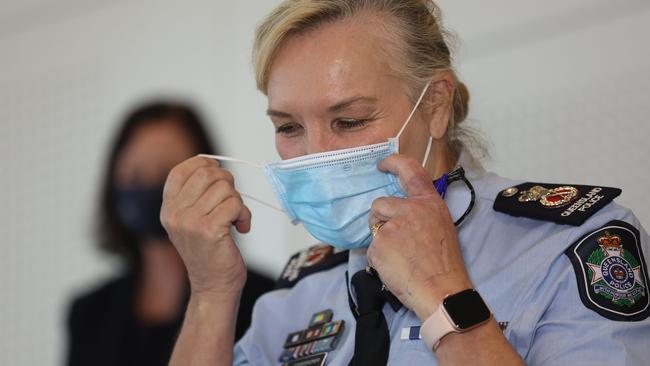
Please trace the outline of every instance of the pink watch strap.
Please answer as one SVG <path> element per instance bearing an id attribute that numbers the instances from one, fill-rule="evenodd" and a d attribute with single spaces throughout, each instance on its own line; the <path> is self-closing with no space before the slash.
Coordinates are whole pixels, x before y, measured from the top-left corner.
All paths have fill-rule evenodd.
<path id="1" fill-rule="evenodd" d="M 456 332 L 457 331 L 447 316 L 442 305 L 442 303 L 435 312 L 428 318 L 423 323 L 420 330 L 421 336 L 428 348 L 435 351 L 439 344 L 442 337 L 452 332 Z"/>

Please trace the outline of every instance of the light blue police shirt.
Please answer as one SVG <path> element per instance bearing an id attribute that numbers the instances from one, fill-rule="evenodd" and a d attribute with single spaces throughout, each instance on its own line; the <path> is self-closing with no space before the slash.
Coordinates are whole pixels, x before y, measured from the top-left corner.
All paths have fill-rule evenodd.
<path id="1" fill-rule="evenodd" d="M 521 183 L 501 178 L 478 168 L 466 173 L 476 190 L 476 205 L 458 233 L 464 259 L 473 283 L 489 306 L 497 322 L 508 322 L 503 334 L 528 365 L 621 365 L 650 365 L 650 318 L 634 322 L 616 321 L 605 318 L 585 306 L 580 299 L 574 268 L 564 251 L 583 236 L 600 228 L 612 220 L 625 221 L 640 230 L 641 244 L 646 263 L 650 263 L 648 235 L 631 211 L 611 202 L 578 227 L 507 215 L 493 210 L 494 199 L 504 189 Z M 367 266 L 365 250 L 352 250 L 348 263 L 305 277 L 289 289 L 276 290 L 262 296 L 255 305 L 250 329 L 234 348 L 234 365 L 280 365 L 278 359 L 288 334 L 305 328 L 314 313 L 327 309 L 333 310 L 333 320 L 345 320 L 345 327 L 337 348 L 327 355 L 326 365 L 347 365 L 354 352 L 355 320 L 349 306 L 346 282 L 346 270 L 351 275 Z M 384 310 L 390 333 L 389 365 L 437 365 L 435 357 L 422 340 L 401 340 L 402 328 L 422 325 L 421 320 L 404 306 L 396 312 L 386 303 Z M 468 191 L 461 183 L 450 186 L 445 200 L 453 217 L 457 218 L 464 212 L 470 199 Z"/>

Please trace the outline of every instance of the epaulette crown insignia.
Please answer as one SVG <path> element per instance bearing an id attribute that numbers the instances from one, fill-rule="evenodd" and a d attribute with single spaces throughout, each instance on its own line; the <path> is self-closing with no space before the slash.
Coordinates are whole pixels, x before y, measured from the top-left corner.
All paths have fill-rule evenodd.
<path id="1" fill-rule="evenodd" d="M 529 182 L 504 189 L 496 197 L 493 208 L 497 211 L 510 215 L 530 218 L 577 226 L 581 225 L 590 217 L 622 193 L 618 188 L 595 186 L 559 184 L 533 183 Z"/>

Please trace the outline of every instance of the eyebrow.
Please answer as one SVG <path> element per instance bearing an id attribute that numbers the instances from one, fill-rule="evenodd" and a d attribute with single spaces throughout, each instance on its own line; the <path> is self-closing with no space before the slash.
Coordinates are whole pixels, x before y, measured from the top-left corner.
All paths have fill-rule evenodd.
<path id="1" fill-rule="evenodd" d="M 275 117 L 286 118 L 290 118 L 293 116 L 289 113 L 283 112 L 270 109 L 267 109 L 266 113 L 268 116 Z"/>
<path id="2" fill-rule="evenodd" d="M 354 104 L 359 103 L 376 103 L 378 99 L 374 97 L 358 96 L 353 97 L 349 98 L 343 100 L 328 108 L 328 112 L 339 112 L 349 107 Z"/>
<path id="3" fill-rule="evenodd" d="M 349 107 L 354 104 L 359 103 L 377 103 L 377 98 L 373 97 L 359 96 L 355 96 L 343 100 L 329 107 L 328 108 L 328 112 L 332 113 L 339 112 Z M 289 113 L 275 110 L 271 109 L 267 109 L 266 114 L 270 116 L 274 117 L 289 118 L 293 116 Z"/>

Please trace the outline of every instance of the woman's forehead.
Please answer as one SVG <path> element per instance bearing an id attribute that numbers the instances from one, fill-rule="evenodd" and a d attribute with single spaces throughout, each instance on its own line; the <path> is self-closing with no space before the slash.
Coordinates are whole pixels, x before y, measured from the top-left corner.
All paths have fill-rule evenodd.
<path id="1" fill-rule="evenodd" d="M 271 107 L 306 99 L 313 100 L 318 99 L 327 104 L 335 103 L 342 98 L 375 93 L 375 90 L 385 85 L 396 81 L 389 66 L 389 54 L 377 33 L 377 28 L 372 26 L 371 22 L 363 22 L 351 19 L 323 25 L 304 34 L 294 36 L 286 41 L 275 57 L 270 70 L 268 88 L 269 103 Z"/>

